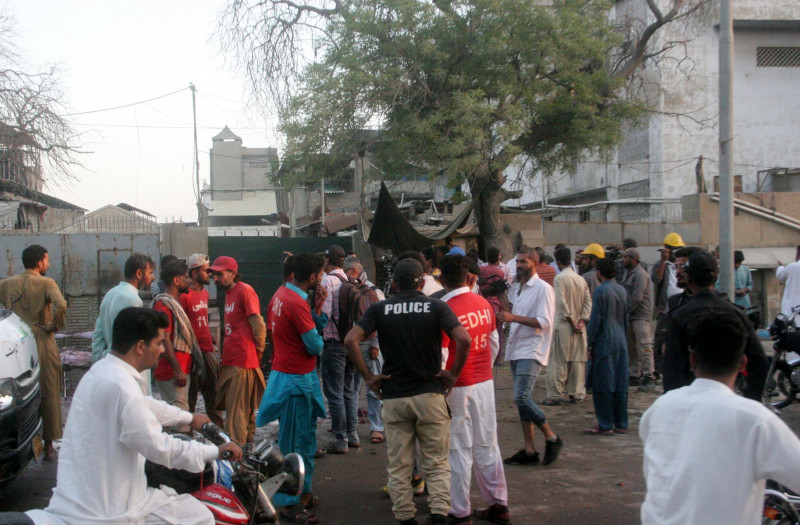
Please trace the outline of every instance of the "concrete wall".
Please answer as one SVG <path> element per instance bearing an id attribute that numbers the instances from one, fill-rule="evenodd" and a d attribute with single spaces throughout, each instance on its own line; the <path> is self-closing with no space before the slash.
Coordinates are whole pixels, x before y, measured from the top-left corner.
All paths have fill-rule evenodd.
<path id="1" fill-rule="evenodd" d="M 198 253 L 208 254 L 208 228 L 204 227 L 190 226 L 184 223 L 168 223 L 161 225 L 161 234 L 160 251 L 162 255 L 167 254 L 173 254 L 182 258 L 187 258 L 193 254 Z"/>
<path id="2" fill-rule="evenodd" d="M 242 192 L 226 191 L 215 192 L 217 190 L 234 190 L 243 188 L 242 169 L 242 145 L 240 141 L 234 140 L 227 140 L 223 141 L 214 141 L 210 154 L 210 173 L 212 194 L 212 200 L 242 200 Z"/>

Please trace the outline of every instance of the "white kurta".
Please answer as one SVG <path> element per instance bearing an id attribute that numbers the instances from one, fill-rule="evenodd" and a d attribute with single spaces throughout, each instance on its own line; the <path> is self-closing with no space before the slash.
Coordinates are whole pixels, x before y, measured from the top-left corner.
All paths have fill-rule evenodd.
<path id="1" fill-rule="evenodd" d="M 145 459 L 173 468 L 201 473 L 205 463 L 218 458 L 218 447 L 193 441 L 182 441 L 162 432 L 162 427 L 190 423 L 193 415 L 141 393 L 144 379 L 140 373 L 121 359 L 110 354 L 94 364 L 81 381 L 74 396 L 65 428 L 58 464 L 57 484 L 46 512 L 56 515 L 69 525 L 96 523 L 141 524 L 151 514 L 158 514 L 166 523 L 214 523 L 211 513 L 198 501 L 188 496 L 181 497 L 184 516 L 173 522 L 169 508 L 178 497 L 165 491 L 147 487 L 144 469 Z"/>
<path id="2" fill-rule="evenodd" d="M 644 473 L 647 486 L 646 497 L 641 509 L 642 525 L 727 525 L 742 524 L 755 525 L 761 523 L 765 482 L 769 478 L 800 492 L 800 440 L 784 422 L 761 404 L 734 394 L 732 390 L 720 382 L 707 379 L 696 379 L 691 385 L 665 393 L 646 411 L 641 421 L 639 433 L 644 445 Z"/>
<path id="3" fill-rule="evenodd" d="M 776 270 L 776 277 L 778 281 L 785 284 L 781 307 L 781 313 L 787 316 L 791 316 L 791 309 L 795 306 L 800 305 L 800 261 L 783 266 L 779 266 Z"/>

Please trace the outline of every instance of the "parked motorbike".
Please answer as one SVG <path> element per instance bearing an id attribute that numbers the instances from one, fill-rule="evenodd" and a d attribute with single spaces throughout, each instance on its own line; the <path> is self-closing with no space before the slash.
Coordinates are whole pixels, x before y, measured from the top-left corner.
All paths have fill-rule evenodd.
<path id="1" fill-rule="evenodd" d="M 199 500 L 212 512 L 216 525 L 254 525 L 268 523 L 279 524 L 278 515 L 271 498 L 277 493 L 300 495 L 305 477 L 305 466 L 301 457 L 293 453 L 284 456 L 276 445 L 265 440 L 256 443 L 243 446 L 243 458 L 238 462 L 228 462 L 226 456 L 213 467 L 210 463 L 202 474 L 172 469 L 146 461 L 145 469 L 149 486 L 166 485 L 180 494 L 190 494 Z M 0 525 L 31 525 L 35 524 L 64 525 L 59 518 L 39 510 L 25 513 L 0 513 Z M 216 424 L 208 423 L 202 427 L 202 435 L 209 441 L 217 445 L 221 445 L 231 440 Z M 190 439 L 187 435 L 182 439 Z"/>
<path id="2" fill-rule="evenodd" d="M 774 351 L 764 390 L 764 402 L 776 409 L 781 409 L 791 404 L 800 392 L 800 332 L 794 322 L 800 311 L 800 306 L 795 306 L 789 318 L 780 313 L 775 319 L 769 329 L 770 336 L 775 342 L 773 346 Z"/>
<path id="3" fill-rule="evenodd" d="M 800 513 L 797 512 L 800 508 L 800 497 L 781 485 L 772 481 L 768 481 L 765 493 L 765 498 L 762 525 L 800 525 Z"/>

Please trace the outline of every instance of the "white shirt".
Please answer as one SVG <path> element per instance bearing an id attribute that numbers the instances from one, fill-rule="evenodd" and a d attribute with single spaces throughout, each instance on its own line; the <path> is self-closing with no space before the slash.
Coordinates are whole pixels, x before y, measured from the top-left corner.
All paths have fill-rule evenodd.
<path id="1" fill-rule="evenodd" d="M 124 361 L 110 354 L 94 364 L 81 380 L 74 396 L 67 420 L 58 463 L 57 484 L 47 512 L 58 516 L 69 525 L 92 523 L 141 524 L 145 517 L 170 499 L 166 492 L 147 487 L 144 469 L 145 459 L 173 468 L 201 473 L 206 462 L 218 458 L 218 447 L 194 441 L 182 441 L 163 432 L 161 427 L 191 423 L 192 415 L 166 403 L 142 394 L 144 379 L 140 373 Z"/>
<path id="2" fill-rule="evenodd" d="M 724 384 L 710 379 L 696 379 L 691 385 L 665 393 L 646 411 L 641 421 L 639 433 L 644 445 L 644 472 L 648 492 L 641 509 L 642 525 L 753 525 L 760 524 L 766 477 L 800 492 L 800 441 L 784 422 L 759 403 L 736 395 Z"/>
<path id="3" fill-rule="evenodd" d="M 665 271 L 667 275 L 667 287 L 668 285 L 667 293 L 668 297 L 677 294 L 681 294 L 684 290 L 677 285 L 677 271 L 676 267 L 674 263 L 668 261 L 666 264 L 666 268 Z"/>
<path id="4" fill-rule="evenodd" d="M 438 283 L 432 275 L 427 274 L 423 276 L 424 284 L 421 290 L 424 295 L 429 296 L 434 293 L 443 289 L 442 285 Z"/>
<path id="5" fill-rule="evenodd" d="M 800 261 L 783 266 L 779 266 L 776 270 L 776 277 L 779 282 L 785 283 L 781 307 L 781 313 L 787 316 L 791 316 L 791 309 L 795 306 L 800 305 Z"/>
<path id="6" fill-rule="evenodd" d="M 514 256 L 506 263 L 505 263 L 508 270 L 507 277 L 509 284 L 513 284 L 516 274 L 516 256 Z"/>
<path id="7" fill-rule="evenodd" d="M 510 323 L 510 331 L 506 346 L 505 360 L 534 359 L 544 366 L 547 366 L 552 335 L 552 329 L 555 312 L 555 298 L 554 289 L 535 274 L 525 283 L 515 282 L 509 291 L 509 300 L 512 304 L 512 314 L 527 317 L 535 317 L 542 328 L 534 328 L 518 323 Z"/>

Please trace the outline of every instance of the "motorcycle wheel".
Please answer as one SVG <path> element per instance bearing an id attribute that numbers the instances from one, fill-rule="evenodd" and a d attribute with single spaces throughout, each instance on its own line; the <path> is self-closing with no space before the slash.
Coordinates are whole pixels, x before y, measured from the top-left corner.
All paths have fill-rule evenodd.
<path id="1" fill-rule="evenodd" d="M 791 404 L 795 399 L 799 391 L 795 385 L 791 382 L 792 367 L 787 363 L 783 362 L 778 364 L 775 371 L 772 376 L 768 378 L 765 386 L 764 393 L 765 401 L 776 409 L 782 409 Z"/>

